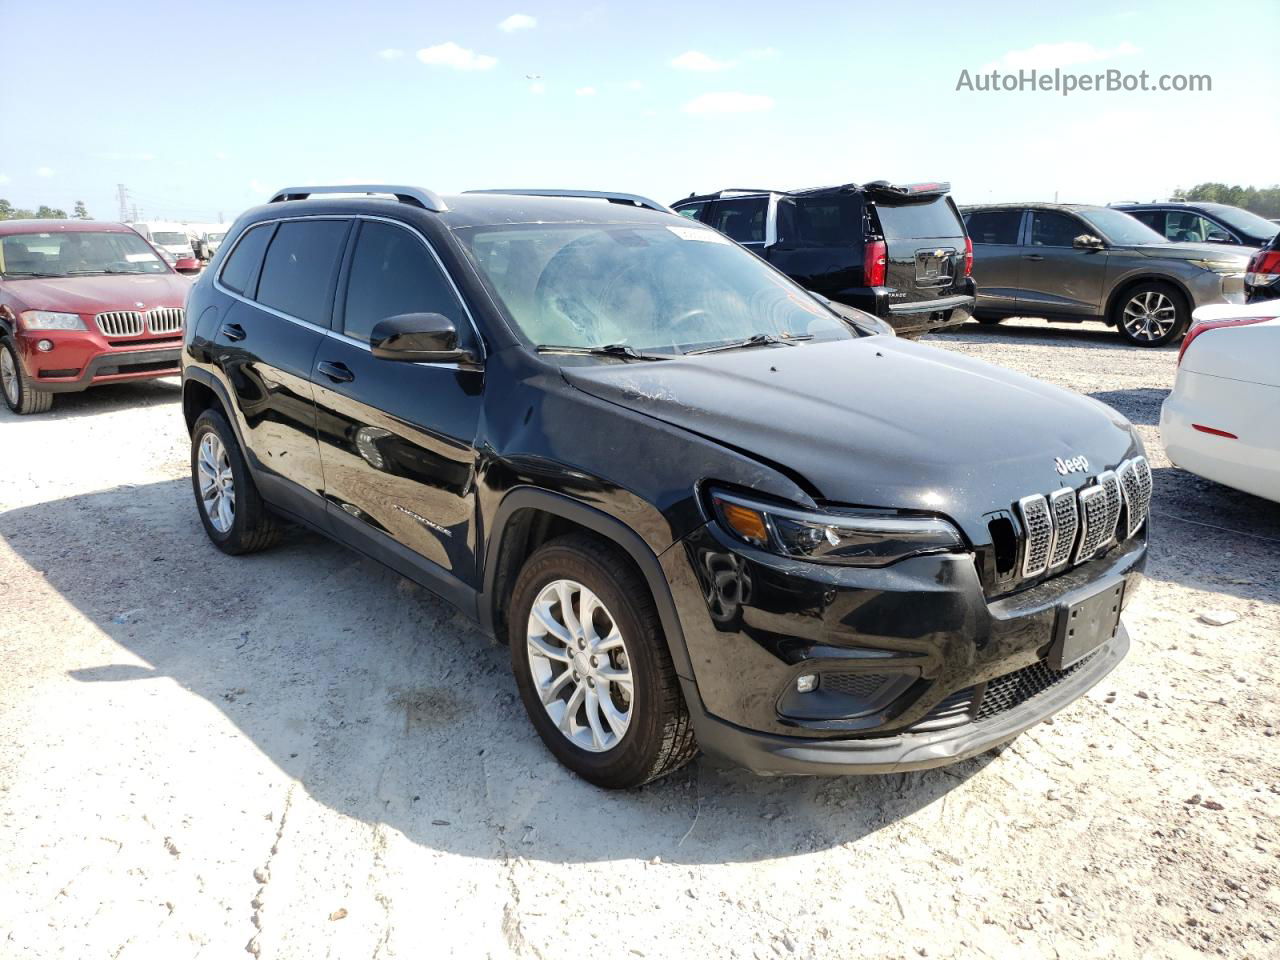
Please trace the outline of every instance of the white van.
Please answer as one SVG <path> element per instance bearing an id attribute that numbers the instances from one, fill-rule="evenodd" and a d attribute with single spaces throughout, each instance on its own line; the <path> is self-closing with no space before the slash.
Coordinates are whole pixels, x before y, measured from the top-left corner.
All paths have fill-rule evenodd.
<path id="1" fill-rule="evenodd" d="M 136 231 L 148 240 L 173 262 L 182 259 L 194 259 L 195 255 L 187 226 L 176 222 L 154 221 L 145 221 L 128 224 Z"/>

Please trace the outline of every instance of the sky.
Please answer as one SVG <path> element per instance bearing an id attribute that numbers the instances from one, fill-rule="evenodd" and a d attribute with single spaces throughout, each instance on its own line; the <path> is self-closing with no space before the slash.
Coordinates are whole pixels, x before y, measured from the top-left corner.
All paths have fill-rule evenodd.
<path id="1" fill-rule="evenodd" d="M 23 208 L 44 204 L 69 210 L 80 199 L 98 219 L 118 219 L 117 184 L 124 183 L 144 219 L 226 220 L 287 184 L 374 182 L 415 184 L 446 193 L 481 187 L 569 187 L 642 193 L 663 201 L 729 186 L 792 188 L 867 180 L 949 180 L 958 202 L 1151 200 L 1204 180 L 1268 186 L 1280 181 L 1279 2 L 1272 0 L 1197 2 L 878 2 L 551 3 L 532 0 L 450 3 L 224 0 L 208 5 L 0 1 L 6 80 L 0 87 L 0 196 Z M 1087 73 L 1209 74 L 1209 92 L 986 92 L 956 89 L 962 74 L 1033 67 Z"/>

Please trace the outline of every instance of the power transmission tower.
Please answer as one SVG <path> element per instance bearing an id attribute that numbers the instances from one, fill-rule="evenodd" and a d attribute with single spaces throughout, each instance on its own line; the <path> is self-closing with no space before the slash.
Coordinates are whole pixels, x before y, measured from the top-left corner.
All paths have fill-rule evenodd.
<path id="1" fill-rule="evenodd" d="M 129 219 L 128 191 L 124 184 L 118 184 L 117 187 L 119 203 L 120 221 L 126 221 Z"/>

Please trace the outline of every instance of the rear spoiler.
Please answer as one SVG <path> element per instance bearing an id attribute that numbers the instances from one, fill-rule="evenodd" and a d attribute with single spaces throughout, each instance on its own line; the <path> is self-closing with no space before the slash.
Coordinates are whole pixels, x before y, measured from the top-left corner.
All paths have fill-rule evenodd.
<path id="1" fill-rule="evenodd" d="M 951 189 L 950 182 L 936 181 L 902 184 L 893 184 L 882 180 L 864 184 L 862 189 L 867 193 L 884 198 L 902 201 L 925 200 L 948 194 Z"/>

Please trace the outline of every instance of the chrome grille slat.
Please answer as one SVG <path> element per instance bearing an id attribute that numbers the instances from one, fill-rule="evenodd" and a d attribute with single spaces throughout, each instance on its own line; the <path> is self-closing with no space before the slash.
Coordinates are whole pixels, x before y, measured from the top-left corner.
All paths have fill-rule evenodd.
<path id="1" fill-rule="evenodd" d="M 1149 465 L 1144 457 L 1138 457 L 1125 462 L 1117 471 L 1123 490 L 1126 513 L 1126 537 L 1131 537 L 1139 530 L 1145 521 L 1149 511 L 1153 482 Z"/>
<path id="2" fill-rule="evenodd" d="M 1049 499 L 1050 513 L 1054 528 L 1054 540 L 1049 561 L 1049 568 L 1054 569 L 1068 562 L 1071 556 L 1079 526 L 1076 492 L 1073 488 L 1063 487 L 1051 494 Z"/>
<path id="3" fill-rule="evenodd" d="M 1022 573 L 1024 577 L 1038 576 L 1048 568 L 1050 554 L 1053 544 L 1053 526 L 1046 497 L 1039 495 L 1032 495 L 1021 499 L 1018 504 L 1019 512 L 1024 527 L 1024 543 Z"/>
<path id="4" fill-rule="evenodd" d="M 166 333 L 174 333 L 182 330 L 184 319 L 184 309 L 163 307 L 150 310 L 147 315 L 147 322 L 150 332 L 155 334 Z"/>
<path id="5" fill-rule="evenodd" d="M 1096 485 L 1080 490 L 1079 497 L 1082 532 L 1074 560 L 1078 564 L 1093 558 L 1101 548 L 1114 538 L 1119 517 L 1121 499 L 1120 484 L 1115 471 L 1105 471 L 1097 477 Z"/>
<path id="6" fill-rule="evenodd" d="M 143 327 L 143 315 L 137 311 L 111 311 L 98 314 L 95 318 L 96 323 L 102 333 L 108 337 L 137 336 L 141 334 Z"/>

